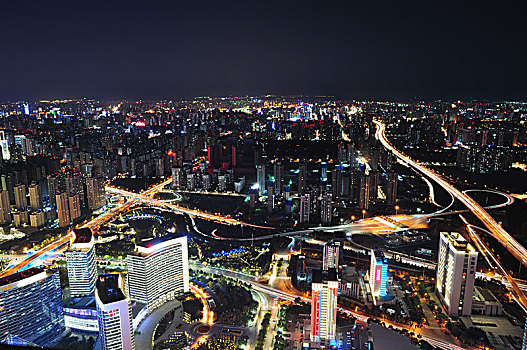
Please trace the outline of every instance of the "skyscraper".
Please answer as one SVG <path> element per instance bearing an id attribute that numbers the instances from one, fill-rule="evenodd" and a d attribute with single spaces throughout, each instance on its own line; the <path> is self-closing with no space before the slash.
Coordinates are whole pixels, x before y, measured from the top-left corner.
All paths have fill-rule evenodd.
<path id="1" fill-rule="evenodd" d="M 275 194 L 277 195 L 281 195 L 283 190 L 284 182 L 284 165 L 280 162 L 276 162 L 274 165 L 274 173 L 273 173 L 275 180 Z"/>
<path id="2" fill-rule="evenodd" d="M 458 316 L 470 315 L 471 311 L 478 252 L 458 233 L 454 232 L 440 232 L 436 285 L 436 289 L 441 300 L 450 315 L 460 315 Z"/>
<path id="3" fill-rule="evenodd" d="M 300 196 L 300 223 L 309 223 L 310 219 L 310 209 L 311 205 L 310 194 L 308 193 Z"/>
<path id="4" fill-rule="evenodd" d="M 386 260 L 382 251 L 376 251 L 372 249 L 371 252 L 371 261 L 369 275 L 369 279 L 370 289 L 373 297 L 385 297 L 387 294 L 387 284 L 388 266 Z"/>
<path id="5" fill-rule="evenodd" d="M 38 210 L 43 208 L 42 192 L 41 187 L 39 184 L 34 183 L 29 186 L 29 188 L 30 206 L 31 210 Z"/>
<path id="6" fill-rule="evenodd" d="M 258 165 L 257 166 L 257 179 L 259 195 L 263 195 L 265 191 L 266 179 L 266 173 L 265 164 L 260 164 Z"/>
<path id="7" fill-rule="evenodd" d="M 104 178 L 86 178 L 86 184 L 88 208 L 91 210 L 96 210 L 105 205 L 106 201 L 104 185 Z"/>
<path id="8" fill-rule="evenodd" d="M 52 345 L 60 339 L 61 333 L 65 330 L 60 283 L 59 271 L 46 270 L 42 268 L 32 268 L 10 275 L 0 279 L 0 339 L 12 335 L 41 346 L 47 347 Z"/>
<path id="9" fill-rule="evenodd" d="M 22 211 L 27 209 L 27 205 L 26 188 L 24 184 L 20 184 L 16 186 L 14 186 L 14 189 L 15 205 L 17 209 Z"/>
<path id="10" fill-rule="evenodd" d="M 147 242 L 139 242 L 134 253 L 127 256 L 128 270 L 128 281 L 129 293 L 131 300 L 145 304 L 150 311 L 163 304 L 165 301 L 173 299 L 180 293 L 188 292 L 189 286 L 188 251 L 187 240 L 187 236 L 164 236 L 162 237 L 153 239 Z"/>
<path id="11" fill-rule="evenodd" d="M 56 201 L 57 211 L 59 223 L 59 227 L 64 227 L 70 224 L 70 219 L 69 202 L 67 193 L 61 193 L 56 195 Z"/>
<path id="12" fill-rule="evenodd" d="M 267 205 L 268 213 L 272 213 L 274 209 L 274 200 L 275 194 L 274 196 L 275 185 L 274 178 L 271 178 L 271 179 L 267 181 Z"/>
<path id="13" fill-rule="evenodd" d="M 323 250 L 323 270 L 334 269 L 338 269 L 339 267 L 341 255 L 341 242 L 337 241 L 330 241 L 325 244 Z"/>
<path id="14" fill-rule="evenodd" d="M 97 273 L 96 268 L 95 256 L 94 239 L 92 232 L 89 228 L 74 229 L 74 238 L 73 238 L 69 249 L 66 253 L 68 276 L 71 295 L 75 296 L 92 295 L 95 289 L 96 277 Z"/>
<path id="15" fill-rule="evenodd" d="M 312 287 L 311 318 L 311 331 L 310 338 L 312 342 L 322 343 L 326 343 L 336 338 L 337 305 L 338 291 L 338 283 L 335 269 L 329 269 L 326 273 L 319 270 L 313 270 Z"/>
<path id="16" fill-rule="evenodd" d="M 135 342 L 132 324 L 132 314 L 130 302 L 125 296 L 120 288 L 120 274 L 105 274 L 99 276 L 97 279 L 95 296 L 99 329 L 99 336 L 96 343 L 96 347 L 105 350 L 131 350 L 135 349 Z"/>
<path id="17" fill-rule="evenodd" d="M 10 158 L 9 144 L 6 136 L 4 131 L 0 131 L 0 144 L 2 155 L 2 159 L 5 160 L 9 160 Z"/>
<path id="18" fill-rule="evenodd" d="M 390 205 L 394 205 L 396 203 L 397 193 L 397 189 L 398 175 L 394 171 L 390 171 L 388 174 L 387 182 L 386 199 L 386 203 Z"/>
<path id="19" fill-rule="evenodd" d="M 7 190 L 0 190 L 0 224 L 6 224 L 11 222 L 11 209 L 9 201 L 9 194 Z"/>
<path id="20" fill-rule="evenodd" d="M 303 193 L 306 188 L 307 184 L 307 165 L 304 163 L 303 163 L 299 165 L 298 182 L 298 191 L 300 194 Z"/>
<path id="21" fill-rule="evenodd" d="M 321 205 L 321 222 L 324 224 L 330 224 L 332 220 L 332 194 L 331 192 L 327 192 L 322 194 Z"/>

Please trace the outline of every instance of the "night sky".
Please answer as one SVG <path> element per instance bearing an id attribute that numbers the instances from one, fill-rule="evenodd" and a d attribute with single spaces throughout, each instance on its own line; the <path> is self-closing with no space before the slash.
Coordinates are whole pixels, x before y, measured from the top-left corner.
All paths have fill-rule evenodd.
<path id="1" fill-rule="evenodd" d="M 453 2 L 425 1 L 318 1 L 314 2 L 268 1 L 175 1 L 166 2 L 144 1 L 12 1 L 0 0 L 0 102 L 6 101 L 88 97 L 108 100 L 126 98 L 162 99 L 210 95 L 214 96 L 280 94 L 333 95 L 344 98 L 405 99 L 467 98 L 510 99 L 527 99 L 527 37 L 526 6 L 496 1 L 491 3 L 466 1 Z"/>

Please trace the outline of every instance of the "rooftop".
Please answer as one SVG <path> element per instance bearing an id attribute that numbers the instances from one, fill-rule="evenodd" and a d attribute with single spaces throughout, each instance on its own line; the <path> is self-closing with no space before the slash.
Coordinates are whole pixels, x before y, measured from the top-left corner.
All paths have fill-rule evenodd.
<path id="1" fill-rule="evenodd" d="M 120 301 L 125 299 L 125 297 L 119 286 L 119 274 L 103 274 L 98 277 L 96 286 L 98 295 L 100 300 L 105 304 Z"/>
<path id="2" fill-rule="evenodd" d="M 67 308 L 88 309 L 94 309 L 96 308 L 95 301 L 95 297 L 93 296 L 84 296 L 82 297 L 78 297 L 72 298 L 68 300 L 64 303 L 64 307 Z"/>
<path id="3" fill-rule="evenodd" d="M 315 283 L 321 283 L 327 281 L 337 281 L 337 272 L 335 268 L 331 268 L 326 271 L 321 270 L 317 269 L 314 269 L 312 273 L 312 282 Z"/>
<path id="4" fill-rule="evenodd" d="M 30 268 L 2 278 L 0 278 L 0 286 L 6 285 L 9 284 L 20 281 L 27 278 L 34 276 L 45 271 L 45 269 L 43 268 Z"/>
<path id="5" fill-rule="evenodd" d="M 81 229 L 76 229 L 73 231 L 75 235 L 75 238 L 73 243 L 88 243 L 90 242 L 92 237 L 92 233 L 91 229 L 87 228 L 79 228 Z"/>

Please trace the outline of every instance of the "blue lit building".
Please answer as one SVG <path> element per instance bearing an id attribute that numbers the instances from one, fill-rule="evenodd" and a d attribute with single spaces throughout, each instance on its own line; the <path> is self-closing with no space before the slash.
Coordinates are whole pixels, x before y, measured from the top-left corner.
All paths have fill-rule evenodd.
<path id="1" fill-rule="evenodd" d="M 371 260 L 369 281 L 372 294 L 373 297 L 387 297 L 387 289 L 388 267 L 387 262 L 382 251 L 371 250 Z"/>
<path id="2" fill-rule="evenodd" d="M 0 339 L 14 336 L 19 339 L 45 347 L 51 346 L 60 339 L 61 335 L 65 329 L 62 302 L 62 296 L 58 271 L 48 270 L 41 268 L 31 268 L 0 279 Z"/>

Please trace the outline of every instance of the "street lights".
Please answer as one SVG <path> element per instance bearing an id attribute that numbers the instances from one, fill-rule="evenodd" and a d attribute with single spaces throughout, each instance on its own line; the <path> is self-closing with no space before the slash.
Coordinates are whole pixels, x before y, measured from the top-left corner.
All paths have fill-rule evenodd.
<path id="1" fill-rule="evenodd" d="M 398 213 L 398 211 L 400 208 L 397 204 L 395 207 L 396 217 Z"/>
<path id="2" fill-rule="evenodd" d="M 364 221 L 365 217 L 366 211 L 364 208 L 362 211 L 362 218 Z"/>
<path id="3" fill-rule="evenodd" d="M 356 221 L 355 220 L 355 216 L 353 214 L 351 217 L 352 222 Z"/>

